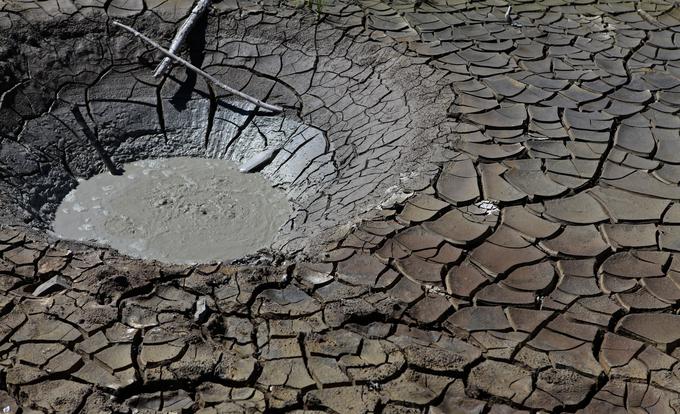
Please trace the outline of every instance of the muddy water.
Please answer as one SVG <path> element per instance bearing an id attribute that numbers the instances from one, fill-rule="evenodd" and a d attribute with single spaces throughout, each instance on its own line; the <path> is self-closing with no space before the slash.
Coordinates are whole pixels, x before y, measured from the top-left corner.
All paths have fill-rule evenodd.
<path id="1" fill-rule="evenodd" d="M 104 173 L 82 182 L 62 200 L 53 223 L 53 232 L 62 239 L 91 240 L 108 245 L 128 255 L 171 263 L 197 263 L 236 258 L 268 246 L 278 230 L 286 221 L 291 211 L 283 193 L 272 188 L 260 174 L 242 174 L 234 164 L 229 161 L 180 157 L 133 162 L 124 166 L 125 173 L 119 177 Z"/>

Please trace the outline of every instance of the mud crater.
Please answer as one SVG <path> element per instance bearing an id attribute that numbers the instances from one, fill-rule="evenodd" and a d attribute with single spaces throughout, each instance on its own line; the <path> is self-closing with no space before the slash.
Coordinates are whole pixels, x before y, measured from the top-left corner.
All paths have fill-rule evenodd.
<path id="1" fill-rule="evenodd" d="M 378 208 L 429 186 L 439 167 L 430 160 L 437 154 L 437 162 L 451 157 L 440 150 L 440 145 L 425 141 L 440 128 L 432 123 L 447 111 L 447 99 L 435 105 L 422 91 L 438 84 L 441 73 L 424 83 L 412 58 L 403 55 L 402 46 L 354 41 L 351 36 L 324 39 L 322 43 L 311 42 L 317 23 L 297 15 L 300 36 L 273 41 L 270 28 L 244 21 L 216 32 L 216 16 L 212 14 L 195 44 L 189 44 L 186 53 L 194 63 L 230 85 L 260 99 L 285 108 L 284 114 L 273 114 L 226 94 L 178 67 L 163 79 L 152 78 L 157 56 L 126 33 L 111 29 L 104 21 L 87 36 L 75 36 L 67 59 L 40 49 L 22 48 L 27 66 L 17 73 L 32 73 L 35 78 L 47 78 L 54 82 L 40 88 L 28 81 L 4 92 L 0 100 L 3 139 L 0 155 L 0 222 L 41 231 L 48 230 L 61 201 L 82 180 L 134 161 L 173 157 L 189 157 L 230 160 L 240 164 L 263 151 L 273 151 L 275 156 L 259 171 L 270 185 L 284 191 L 294 211 L 275 238 L 271 249 L 289 256 L 301 253 L 312 258 L 344 237 L 354 224 L 376 212 Z M 132 26 L 159 40 L 176 28 L 145 12 Z M 429 109 L 421 115 L 410 114 L 406 91 L 420 102 L 416 107 Z M 74 106 L 83 118 L 74 117 Z M 329 65 L 330 60 L 342 66 Z"/>
<path id="2" fill-rule="evenodd" d="M 130 230 L 142 228 L 138 224 L 119 222 L 124 227 L 114 231 L 112 221 L 104 233 L 95 234 L 105 220 L 89 216 L 91 222 L 78 222 L 93 212 L 94 203 L 80 212 L 73 212 L 74 205 L 65 207 L 71 214 L 55 228 L 55 234 L 81 241 L 91 240 L 110 245 L 134 257 L 157 259 L 171 263 L 192 263 L 236 258 L 276 243 L 285 244 L 287 237 L 280 227 L 295 215 L 295 206 L 302 205 L 309 194 L 315 194 L 323 180 L 310 180 L 308 168 L 320 157 L 324 157 L 324 179 L 331 180 L 335 171 L 328 142 L 323 131 L 304 123 L 292 112 L 273 114 L 258 109 L 249 103 L 213 93 L 202 80 L 180 79 L 153 80 L 146 68 L 109 71 L 94 85 L 85 90 L 80 86 L 68 86 L 62 89 L 49 112 L 27 121 L 18 139 L 5 141 L 0 151 L 0 160 L 12 170 L 0 186 L 4 186 L 6 223 L 27 225 L 40 231 L 50 230 L 60 203 L 84 180 L 103 174 L 93 186 L 83 191 L 91 204 L 104 176 L 113 179 L 107 170 L 137 171 L 151 160 L 179 157 L 189 158 L 212 168 L 221 163 L 231 163 L 229 167 L 217 169 L 230 174 L 229 181 L 243 187 L 236 190 L 250 200 L 240 210 L 250 216 L 246 221 L 240 220 L 253 233 L 248 236 L 232 227 L 220 233 L 213 230 L 216 222 L 202 226 L 208 233 L 188 235 L 185 230 L 202 228 L 183 223 L 182 237 L 161 226 L 150 232 L 143 231 L 145 237 L 153 238 L 144 243 Z M 193 189 L 177 187 L 185 207 L 198 211 L 197 203 L 186 201 L 193 197 L 208 204 L 219 203 L 225 194 L 212 191 L 223 184 L 218 177 L 213 177 Z M 160 189 L 149 182 L 124 195 L 122 186 L 114 185 L 118 207 L 126 202 L 140 202 Z M 160 220 L 173 220 L 153 206 L 141 211 L 138 205 L 128 209 Z M 240 174 L 237 169 L 264 154 L 269 156 L 253 170 L 256 174 Z M 207 215 L 221 222 L 217 227 L 229 225 L 230 215 L 221 210 Z M 255 188 L 250 194 L 245 183 L 238 175 L 257 177 Z M 162 252 L 160 239 L 172 240 L 170 250 Z M 186 90 L 187 81 L 193 84 L 194 90 Z M 196 244 L 189 241 L 203 239 L 207 242 Z M 295 100 L 291 97 L 289 106 L 295 107 Z M 292 210 L 284 200 L 291 200 Z M 252 205 L 257 196 L 263 199 Z M 67 205 L 73 201 L 68 198 L 63 202 Z M 228 238 L 225 232 L 235 233 Z"/>

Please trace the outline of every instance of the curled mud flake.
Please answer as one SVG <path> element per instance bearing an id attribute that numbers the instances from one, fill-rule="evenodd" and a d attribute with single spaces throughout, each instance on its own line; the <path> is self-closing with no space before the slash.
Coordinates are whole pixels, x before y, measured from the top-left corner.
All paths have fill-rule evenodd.
<path id="1" fill-rule="evenodd" d="M 249 159 L 242 163 L 239 168 L 239 171 L 243 173 L 248 173 L 253 172 L 261 168 L 270 162 L 276 155 L 279 152 L 280 148 L 271 148 L 258 153 L 253 156 Z"/>

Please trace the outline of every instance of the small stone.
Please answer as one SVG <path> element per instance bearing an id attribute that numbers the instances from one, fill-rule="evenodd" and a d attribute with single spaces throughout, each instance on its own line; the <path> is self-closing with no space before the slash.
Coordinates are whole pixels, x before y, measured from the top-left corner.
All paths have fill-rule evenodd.
<path id="1" fill-rule="evenodd" d="M 33 291 L 32 295 L 37 296 L 43 296 L 57 291 L 71 288 L 71 281 L 63 276 L 59 275 L 55 275 L 47 281 L 41 284 Z"/>
<path id="2" fill-rule="evenodd" d="M 276 156 L 280 149 L 281 148 L 275 147 L 277 148 L 270 148 L 256 154 L 246 161 L 241 164 L 239 171 L 243 173 L 249 173 L 254 172 L 260 169 L 267 164 Z"/>
<path id="3" fill-rule="evenodd" d="M 208 298 L 205 296 L 200 296 L 196 302 L 195 310 L 194 315 L 194 321 L 202 321 L 206 320 L 211 310 L 208 308 L 207 301 Z"/>

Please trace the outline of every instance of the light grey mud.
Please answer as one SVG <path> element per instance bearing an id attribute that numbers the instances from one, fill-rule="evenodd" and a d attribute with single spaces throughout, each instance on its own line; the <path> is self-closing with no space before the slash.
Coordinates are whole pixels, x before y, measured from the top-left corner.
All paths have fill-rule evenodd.
<path id="1" fill-rule="evenodd" d="M 90 240 L 109 245 L 123 253 L 139 258 L 160 260 L 169 263 L 201 263 L 238 258 L 268 246 L 291 212 L 283 193 L 271 187 L 260 174 L 242 174 L 231 161 L 181 157 L 164 159 L 149 159 L 126 164 L 123 175 L 118 176 L 105 172 L 82 182 L 65 197 L 56 214 L 53 229 L 59 237 L 76 240 Z"/>

